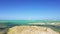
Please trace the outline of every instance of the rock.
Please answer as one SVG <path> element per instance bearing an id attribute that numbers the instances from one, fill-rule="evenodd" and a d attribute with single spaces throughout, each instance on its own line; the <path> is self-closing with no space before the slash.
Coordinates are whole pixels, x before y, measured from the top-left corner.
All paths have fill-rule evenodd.
<path id="1" fill-rule="evenodd" d="M 45 28 L 46 30 L 46 27 L 42 27 L 34 26 L 16 26 L 14 27 L 13 27 L 9 29 L 7 34 L 58 34 L 60 33 L 56 32 L 49 28 L 48 27 L 46 31 Z"/>

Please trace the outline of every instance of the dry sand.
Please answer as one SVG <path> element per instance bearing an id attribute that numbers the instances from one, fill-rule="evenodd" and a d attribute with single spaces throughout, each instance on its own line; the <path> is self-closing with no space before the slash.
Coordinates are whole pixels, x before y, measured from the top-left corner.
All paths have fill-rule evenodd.
<path id="1" fill-rule="evenodd" d="M 14 27 L 13 27 L 9 29 L 7 34 L 58 34 L 60 33 L 56 32 L 49 28 L 47 28 L 47 31 L 45 27 L 32 26 L 16 26 Z"/>

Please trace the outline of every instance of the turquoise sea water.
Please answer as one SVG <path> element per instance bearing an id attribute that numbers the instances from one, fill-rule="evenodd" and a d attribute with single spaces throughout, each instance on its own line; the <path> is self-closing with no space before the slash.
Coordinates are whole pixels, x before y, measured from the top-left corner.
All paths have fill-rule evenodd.
<path id="1" fill-rule="evenodd" d="M 6 22 L 10 23 L 19 24 L 24 24 L 31 23 L 42 22 L 46 22 L 43 20 L 0 20 L 0 23 L 8 23 Z"/>
<path id="2" fill-rule="evenodd" d="M 18 24 L 22 24 L 33 23 L 47 23 L 45 22 L 51 23 L 56 22 L 60 22 L 60 21 L 48 20 L 0 20 L 0 23 L 9 23 Z"/>

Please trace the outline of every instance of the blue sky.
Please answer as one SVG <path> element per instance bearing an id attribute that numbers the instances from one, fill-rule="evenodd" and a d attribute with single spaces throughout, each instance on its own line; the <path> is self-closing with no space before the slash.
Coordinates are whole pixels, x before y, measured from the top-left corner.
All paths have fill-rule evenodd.
<path id="1" fill-rule="evenodd" d="M 6 19 L 10 20 L 11 19 L 15 20 L 13 19 L 19 19 L 17 20 L 24 19 L 48 19 L 46 18 L 51 19 L 60 19 L 60 0 L 0 0 L 0 19 L 6 20 Z"/>

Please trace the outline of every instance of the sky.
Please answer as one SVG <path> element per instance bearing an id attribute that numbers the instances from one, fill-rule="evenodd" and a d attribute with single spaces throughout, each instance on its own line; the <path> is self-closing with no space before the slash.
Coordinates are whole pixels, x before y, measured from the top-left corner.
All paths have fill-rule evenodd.
<path id="1" fill-rule="evenodd" d="M 15 19 L 19 20 L 30 19 L 28 20 L 33 19 L 35 19 L 33 20 L 38 19 L 60 19 L 60 0 L 0 0 L 0 20 L 17 20 Z"/>

